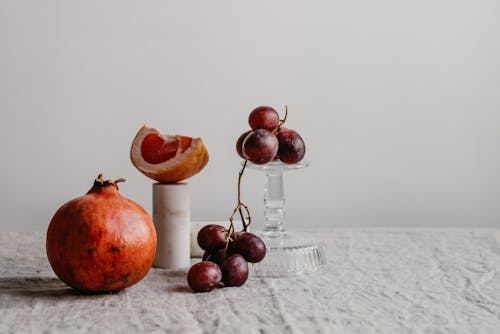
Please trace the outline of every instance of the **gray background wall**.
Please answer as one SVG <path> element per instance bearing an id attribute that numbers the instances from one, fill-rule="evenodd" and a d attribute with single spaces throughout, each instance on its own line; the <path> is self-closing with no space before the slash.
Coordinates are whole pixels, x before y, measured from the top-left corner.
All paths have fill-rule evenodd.
<path id="1" fill-rule="evenodd" d="M 125 177 L 128 181 L 121 186 L 121 192 L 151 210 L 151 183 L 129 163 L 129 145 L 142 123 L 168 132 L 203 137 L 212 157 L 204 172 L 190 179 L 192 195 L 192 217 L 196 220 L 224 219 L 230 214 L 236 202 L 236 180 L 240 162 L 234 150 L 236 137 L 247 128 L 247 114 L 257 105 L 271 105 L 282 111 L 286 103 L 290 108 L 289 127 L 297 129 L 306 140 L 311 167 L 285 175 L 289 227 L 371 226 L 500 226 L 500 1 L 458 1 L 345 0 L 333 1 L 70 1 L 0 0 L 0 206 L 2 230 L 45 230 L 54 211 L 66 201 L 87 191 L 99 171 L 112 178 Z M 248 170 L 243 183 L 243 195 L 259 225 L 262 220 L 263 173 Z"/>

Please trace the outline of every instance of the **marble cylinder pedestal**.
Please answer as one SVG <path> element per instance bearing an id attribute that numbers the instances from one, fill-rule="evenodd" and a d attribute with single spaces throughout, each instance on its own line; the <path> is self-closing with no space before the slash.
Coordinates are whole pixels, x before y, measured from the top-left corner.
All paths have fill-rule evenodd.
<path id="1" fill-rule="evenodd" d="M 157 235 L 157 247 L 153 266 L 158 268 L 173 269 L 187 268 L 190 264 L 190 195 L 188 183 L 179 183 L 169 184 L 153 183 L 153 220 Z"/>

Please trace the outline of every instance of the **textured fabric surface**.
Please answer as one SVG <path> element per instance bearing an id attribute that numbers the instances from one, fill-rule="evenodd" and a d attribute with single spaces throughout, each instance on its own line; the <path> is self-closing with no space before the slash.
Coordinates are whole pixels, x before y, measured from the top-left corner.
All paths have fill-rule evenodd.
<path id="1" fill-rule="evenodd" d="M 242 287 L 217 289 L 208 293 L 192 293 L 187 286 L 185 271 L 152 269 L 144 280 L 129 288 L 115 294 L 85 295 L 73 291 L 57 279 L 50 267 L 45 255 L 45 236 L 38 234 L 2 233 L 0 239 L 0 333 L 291 333 L 500 333 L 500 260 L 499 235 L 496 230 L 474 230 L 452 229 L 435 230 L 405 229 L 337 229 L 307 232 L 326 241 L 328 270 L 322 274 L 291 279 L 264 279 L 252 278 Z"/>

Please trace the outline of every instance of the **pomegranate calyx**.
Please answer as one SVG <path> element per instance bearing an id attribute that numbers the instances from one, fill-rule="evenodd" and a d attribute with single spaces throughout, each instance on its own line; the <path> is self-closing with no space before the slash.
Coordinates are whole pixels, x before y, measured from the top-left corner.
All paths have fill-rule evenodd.
<path id="1" fill-rule="evenodd" d="M 120 178 L 114 181 L 108 180 L 104 180 L 103 175 L 102 173 L 98 175 L 94 182 L 93 188 L 102 188 L 107 186 L 112 185 L 117 189 L 115 190 L 119 190 L 117 183 L 127 181 L 123 178 Z"/>

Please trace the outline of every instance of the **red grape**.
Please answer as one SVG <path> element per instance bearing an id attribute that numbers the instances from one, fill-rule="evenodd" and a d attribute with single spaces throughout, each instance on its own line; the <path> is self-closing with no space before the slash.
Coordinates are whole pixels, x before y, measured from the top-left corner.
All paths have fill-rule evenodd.
<path id="1" fill-rule="evenodd" d="M 193 265 L 189 270 L 187 276 L 187 280 L 189 285 L 194 291 L 201 292 L 207 292 L 212 290 L 217 287 L 220 282 L 222 278 L 222 274 L 221 270 L 218 265 L 212 262 L 208 261 L 202 261 Z"/>
<path id="2" fill-rule="evenodd" d="M 205 251 L 202 258 L 203 261 L 210 261 L 215 263 L 220 266 L 223 262 L 228 256 L 227 251 L 223 248 L 221 248 L 211 252 Z"/>
<path id="3" fill-rule="evenodd" d="M 277 139 L 275 135 L 271 132 L 267 130 L 263 129 L 259 129 L 249 133 L 243 142 L 243 152 L 244 156 L 253 163 L 258 164 L 264 164 L 274 159 L 278 150 L 279 144 Z"/>
<path id="4" fill-rule="evenodd" d="M 212 224 L 204 226 L 198 233 L 197 239 L 199 246 L 204 250 L 209 251 L 213 251 L 220 248 L 225 248 L 227 241 L 227 231 L 225 227 L 218 225 Z"/>
<path id="5" fill-rule="evenodd" d="M 238 254 L 238 252 L 233 250 L 233 246 L 236 239 L 245 232 L 241 231 L 242 232 L 238 232 L 234 231 L 231 237 L 231 239 L 228 245 L 227 252 L 229 255 L 234 254 Z"/>
<path id="6" fill-rule="evenodd" d="M 251 263 L 256 263 L 261 261 L 265 257 L 266 253 L 266 248 L 265 244 L 262 239 L 254 234 L 247 232 L 240 235 L 231 245 L 231 253 L 241 254 L 245 259 L 247 261 Z"/>
<path id="7" fill-rule="evenodd" d="M 295 131 L 290 129 L 282 128 L 277 134 L 277 138 L 279 143 L 278 156 L 281 161 L 287 164 L 291 164 L 296 163 L 302 160 L 305 154 L 305 145 L 303 140 L 299 134 Z"/>
<path id="8" fill-rule="evenodd" d="M 238 154 L 241 158 L 246 159 L 246 158 L 243 153 L 243 142 L 246 137 L 252 130 L 249 130 L 240 135 L 240 136 L 237 141 L 236 145 L 236 149 Z"/>
<path id="9" fill-rule="evenodd" d="M 249 272 L 248 264 L 244 257 L 238 254 L 233 254 L 226 259 L 222 264 L 221 268 L 222 274 L 222 282 L 227 286 L 240 286 L 244 284 L 248 278 Z"/>
<path id="10" fill-rule="evenodd" d="M 254 130 L 261 129 L 265 129 L 271 131 L 275 130 L 279 124 L 279 115 L 277 111 L 271 107 L 265 106 L 261 106 L 254 109 L 250 114 L 248 119 L 250 127 Z"/>

